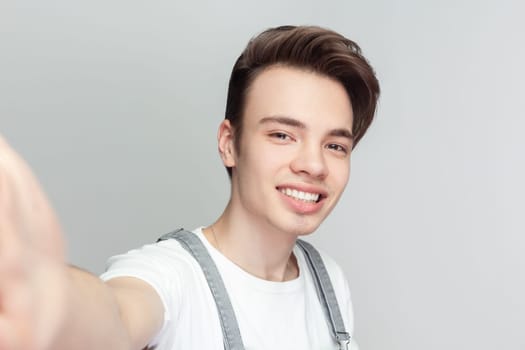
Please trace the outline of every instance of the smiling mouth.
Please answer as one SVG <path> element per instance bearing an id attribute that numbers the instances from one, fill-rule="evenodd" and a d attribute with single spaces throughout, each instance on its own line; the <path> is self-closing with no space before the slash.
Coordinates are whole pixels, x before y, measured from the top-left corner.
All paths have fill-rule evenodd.
<path id="1" fill-rule="evenodd" d="M 313 193 L 301 191 L 295 189 L 285 188 L 278 188 L 279 191 L 285 195 L 294 199 L 302 201 L 308 203 L 318 203 L 323 197 L 321 194 L 317 193 Z"/>

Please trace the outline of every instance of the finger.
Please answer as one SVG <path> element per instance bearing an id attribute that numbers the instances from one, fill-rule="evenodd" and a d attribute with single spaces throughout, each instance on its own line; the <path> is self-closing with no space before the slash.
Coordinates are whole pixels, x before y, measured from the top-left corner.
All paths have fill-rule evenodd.
<path id="1" fill-rule="evenodd" d="M 4 221 L 11 222 L 14 229 L 14 233 L 24 240 L 26 244 L 35 245 L 38 250 L 43 253 L 63 257 L 64 251 L 60 228 L 57 218 L 40 185 L 27 164 L 7 143 L 0 135 L 0 218 Z"/>

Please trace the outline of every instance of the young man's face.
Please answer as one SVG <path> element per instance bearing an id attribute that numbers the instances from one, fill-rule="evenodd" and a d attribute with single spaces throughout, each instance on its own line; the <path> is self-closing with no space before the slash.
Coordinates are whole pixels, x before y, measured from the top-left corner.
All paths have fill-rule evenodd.
<path id="1" fill-rule="evenodd" d="M 342 84 L 324 76 L 304 70 L 281 66 L 273 66 L 260 73 L 251 85 L 246 101 L 239 152 L 235 152 L 232 137 L 228 140 L 231 157 L 222 155 L 226 166 L 233 166 L 232 189 L 232 200 L 251 223 L 266 225 L 270 228 L 297 235 L 310 233 L 316 229 L 337 203 L 348 181 L 352 143 L 351 133 L 353 117 L 351 103 Z"/>

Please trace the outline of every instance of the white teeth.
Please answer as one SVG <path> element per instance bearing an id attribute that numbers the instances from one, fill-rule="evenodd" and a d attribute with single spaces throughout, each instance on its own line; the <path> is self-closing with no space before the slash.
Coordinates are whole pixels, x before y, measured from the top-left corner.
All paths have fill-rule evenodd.
<path id="1" fill-rule="evenodd" d="M 293 198 L 307 202 L 316 202 L 319 198 L 320 195 L 318 194 L 305 192 L 294 189 L 287 188 L 283 188 L 279 190 L 284 194 Z"/>

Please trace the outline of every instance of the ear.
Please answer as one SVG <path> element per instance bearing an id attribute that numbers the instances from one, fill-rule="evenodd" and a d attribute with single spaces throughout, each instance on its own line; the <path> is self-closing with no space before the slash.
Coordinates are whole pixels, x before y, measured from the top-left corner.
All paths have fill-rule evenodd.
<path id="1" fill-rule="evenodd" d="M 218 140 L 218 147 L 221 158 L 225 167 L 235 167 L 235 155 L 234 134 L 234 130 L 229 120 L 225 119 L 221 123 L 219 127 L 217 136 Z"/>

